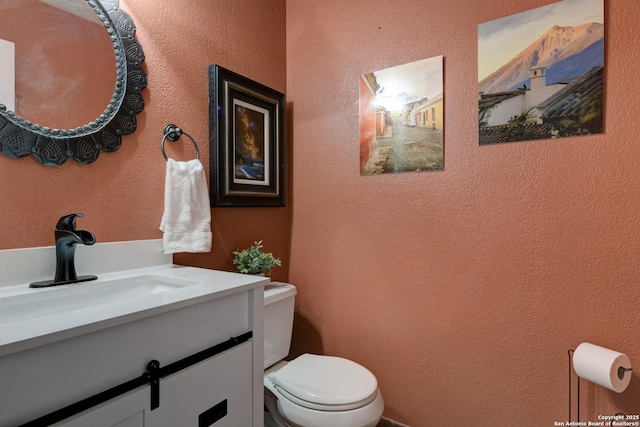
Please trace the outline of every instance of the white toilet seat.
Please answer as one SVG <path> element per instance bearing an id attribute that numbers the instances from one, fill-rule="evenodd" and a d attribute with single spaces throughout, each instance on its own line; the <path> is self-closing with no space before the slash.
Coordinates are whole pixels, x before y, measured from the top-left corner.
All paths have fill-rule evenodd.
<path id="1" fill-rule="evenodd" d="M 269 376 L 276 388 L 287 398 L 297 404 L 307 408 L 328 411 L 339 411 L 355 409 L 366 405 L 375 399 L 378 388 L 377 379 L 368 369 L 350 360 L 338 357 L 303 354 Z"/>
<path id="2" fill-rule="evenodd" d="M 375 378 L 367 369 L 356 363 L 346 359 L 306 354 L 290 362 L 282 362 L 265 371 L 264 384 L 277 398 L 277 410 L 292 426 L 307 427 L 374 427 L 380 420 L 384 407 L 384 403 Z"/>
<path id="3" fill-rule="evenodd" d="M 323 405 L 303 400 L 291 394 L 277 385 L 275 385 L 276 390 L 284 397 L 290 401 L 300 406 L 310 409 L 315 409 L 315 410 L 331 412 L 336 411 L 343 411 L 357 409 L 366 405 L 371 402 L 376 398 L 378 393 L 377 390 L 370 396 L 367 399 L 349 404 Z"/>

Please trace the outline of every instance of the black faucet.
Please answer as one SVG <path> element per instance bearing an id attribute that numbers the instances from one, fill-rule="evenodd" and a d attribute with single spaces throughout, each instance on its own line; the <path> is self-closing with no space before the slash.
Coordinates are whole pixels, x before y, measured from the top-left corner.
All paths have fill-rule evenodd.
<path id="1" fill-rule="evenodd" d="M 84 217 L 82 213 L 68 215 L 61 217 L 56 226 L 55 234 L 56 246 L 56 270 L 54 280 L 30 283 L 30 287 L 36 288 L 76 283 L 98 279 L 97 276 L 82 276 L 78 277 L 75 270 L 74 257 L 76 244 L 93 245 L 96 241 L 95 236 L 89 231 L 75 229 L 75 222 L 77 217 Z"/>

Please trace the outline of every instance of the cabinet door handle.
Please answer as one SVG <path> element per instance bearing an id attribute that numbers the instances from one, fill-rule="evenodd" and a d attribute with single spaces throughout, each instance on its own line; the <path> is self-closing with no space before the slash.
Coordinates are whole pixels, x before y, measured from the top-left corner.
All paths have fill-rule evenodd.
<path id="1" fill-rule="evenodd" d="M 199 415 L 198 427 L 208 427 L 212 425 L 227 415 L 227 400 L 225 399 Z"/>

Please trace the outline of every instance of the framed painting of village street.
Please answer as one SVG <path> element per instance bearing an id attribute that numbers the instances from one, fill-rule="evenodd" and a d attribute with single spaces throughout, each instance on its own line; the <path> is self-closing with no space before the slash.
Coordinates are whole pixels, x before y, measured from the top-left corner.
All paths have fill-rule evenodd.
<path id="1" fill-rule="evenodd" d="M 519 141 L 568 137 L 604 133 L 604 45 L 605 41 L 604 0 L 565 0 L 478 25 L 478 121 L 480 145 Z"/>
<path id="2" fill-rule="evenodd" d="M 443 56 L 437 56 L 361 75 L 359 81 L 360 155 L 360 175 L 371 175 L 403 172 L 442 171 L 444 167 L 444 123 Z"/>

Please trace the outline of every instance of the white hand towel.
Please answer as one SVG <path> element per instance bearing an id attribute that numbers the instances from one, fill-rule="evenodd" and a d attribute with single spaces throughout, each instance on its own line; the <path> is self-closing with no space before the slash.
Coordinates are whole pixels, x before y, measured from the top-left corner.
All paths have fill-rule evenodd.
<path id="1" fill-rule="evenodd" d="M 178 162 L 173 159 L 169 158 L 166 163 L 164 211 L 159 229 L 164 232 L 163 237 L 164 253 L 189 252 L 195 253 L 204 252 L 210 252 L 212 243 L 210 203 L 204 169 L 200 161 L 196 159 L 185 162 Z"/>

